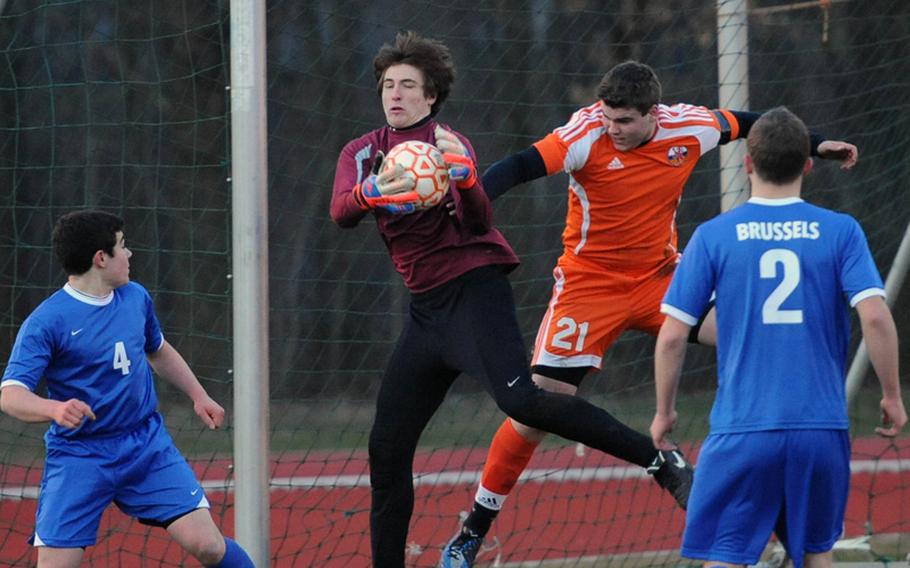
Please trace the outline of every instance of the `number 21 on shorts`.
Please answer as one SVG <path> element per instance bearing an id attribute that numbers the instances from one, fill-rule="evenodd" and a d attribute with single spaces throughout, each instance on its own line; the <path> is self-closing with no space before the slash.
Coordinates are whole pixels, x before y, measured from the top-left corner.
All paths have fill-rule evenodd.
<path id="1" fill-rule="evenodd" d="M 554 334 L 551 343 L 552 347 L 579 352 L 583 350 L 586 336 L 588 331 L 589 321 L 578 323 L 571 317 L 562 317 L 557 322 L 557 327 L 558 331 Z M 574 339 L 574 346 L 571 340 Z"/>

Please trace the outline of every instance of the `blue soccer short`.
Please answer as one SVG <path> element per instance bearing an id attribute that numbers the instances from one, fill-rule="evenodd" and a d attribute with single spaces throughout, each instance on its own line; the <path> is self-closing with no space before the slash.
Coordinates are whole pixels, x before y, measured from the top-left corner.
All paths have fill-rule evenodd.
<path id="1" fill-rule="evenodd" d="M 783 543 L 797 568 L 802 566 L 804 554 L 830 551 L 841 534 L 850 481 L 850 444 L 847 430 L 778 430 L 746 433 L 709 435 L 700 451 L 694 482 L 688 505 L 686 526 L 681 553 L 683 557 L 739 564 L 755 564 L 759 560 L 773 530 Z"/>
<path id="2" fill-rule="evenodd" d="M 161 416 L 156 412 L 138 428 L 126 434 L 82 440 L 54 440 L 49 443 L 39 496 L 33 545 L 60 548 L 73 548 L 95 545 L 102 513 L 112 501 L 125 513 L 147 524 L 163 525 L 196 509 L 209 507 L 205 494 L 189 465 L 177 449 L 164 426 Z"/>

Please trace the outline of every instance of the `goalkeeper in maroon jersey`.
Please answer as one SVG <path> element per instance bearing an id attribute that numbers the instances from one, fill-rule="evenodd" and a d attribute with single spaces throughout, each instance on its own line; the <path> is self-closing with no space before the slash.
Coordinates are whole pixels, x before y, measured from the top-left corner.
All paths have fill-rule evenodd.
<path id="1" fill-rule="evenodd" d="M 330 216 L 342 228 L 353 228 L 370 213 L 397 269 L 411 293 L 409 314 L 381 382 L 368 446 L 372 495 L 370 523 L 373 567 L 404 567 L 407 531 L 414 504 L 412 463 L 420 435 L 458 375 L 464 372 L 480 382 L 508 417 L 636 463 L 649 459 L 655 451 L 648 438 L 645 445 L 628 443 L 638 435 L 603 410 L 577 397 L 542 390 L 533 383 L 507 274 L 518 265 L 518 259 L 500 232 L 492 226 L 490 202 L 475 172 L 475 155 L 468 139 L 437 123 L 435 118 L 454 81 L 455 71 L 449 50 L 442 44 L 411 32 L 399 34 L 393 44 L 382 46 L 374 60 L 374 72 L 387 124 L 346 144 L 337 161 Z M 382 172 L 379 166 L 385 152 L 405 140 L 418 140 L 457 150 L 460 156 L 444 153 L 450 168 L 451 188 L 440 206 L 418 211 L 412 182 L 393 169 Z"/>

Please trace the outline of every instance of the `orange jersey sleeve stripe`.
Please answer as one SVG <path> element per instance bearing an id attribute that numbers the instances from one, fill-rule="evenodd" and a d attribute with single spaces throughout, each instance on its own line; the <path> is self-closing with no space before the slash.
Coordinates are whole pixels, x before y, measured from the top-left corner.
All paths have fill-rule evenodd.
<path id="1" fill-rule="evenodd" d="M 582 136 L 593 127 L 603 126 L 603 117 L 599 102 L 580 109 L 574 113 L 567 124 L 554 130 L 554 132 L 568 144 L 572 143 Z"/>
<path id="2" fill-rule="evenodd" d="M 659 119 L 662 126 L 667 127 L 706 126 L 712 126 L 719 129 L 718 122 L 714 115 L 706 108 L 680 104 L 673 107 L 659 107 Z"/>
<path id="3" fill-rule="evenodd" d="M 548 175 L 564 170 L 567 156 L 570 146 L 587 137 L 592 130 L 603 128 L 602 110 L 599 103 L 594 103 L 575 112 L 566 124 L 557 128 L 544 138 L 534 144 L 544 161 Z"/>

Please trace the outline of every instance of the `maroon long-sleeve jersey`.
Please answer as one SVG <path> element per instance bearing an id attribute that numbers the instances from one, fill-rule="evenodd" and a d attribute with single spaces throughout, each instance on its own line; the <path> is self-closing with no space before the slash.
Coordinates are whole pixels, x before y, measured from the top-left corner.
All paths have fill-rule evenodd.
<path id="1" fill-rule="evenodd" d="M 434 207 L 408 214 L 396 214 L 381 208 L 372 209 L 380 233 L 389 251 L 396 269 L 402 276 L 408 289 L 414 293 L 428 291 L 480 266 L 498 264 L 511 271 L 520 261 L 502 234 L 492 226 L 492 209 L 478 177 L 475 186 L 461 191 L 451 181 L 449 191 L 440 204 Z M 397 129 L 386 126 L 370 132 L 348 143 L 341 152 L 337 163 L 331 205 L 331 216 L 338 225 L 346 228 L 356 226 L 368 212 L 361 209 L 353 199 L 352 188 L 369 176 L 378 151 L 386 153 L 398 143 L 409 140 L 425 141 L 435 145 L 435 120 L 430 119 L 409 128 Z M 473 148 L 464 136 L 454 132 L 463 143 L 476 163 Z M 454 200 L 456 215 L 450 215 L 446 204 Z"/>

